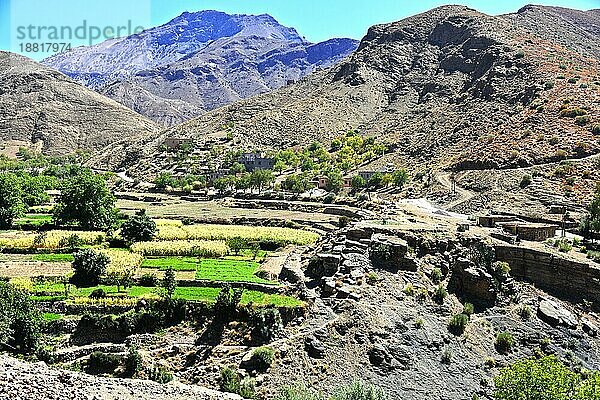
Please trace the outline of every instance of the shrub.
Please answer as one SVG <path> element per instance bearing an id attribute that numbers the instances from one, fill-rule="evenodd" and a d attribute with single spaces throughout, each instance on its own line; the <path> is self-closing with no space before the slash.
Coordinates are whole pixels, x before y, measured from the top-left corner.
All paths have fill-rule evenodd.
<path id="1" fill-rule="evenodd" d="M 120 366 L 121 362 L 121 357 L 117 355 L 113 354 L 96 351 L 91 354 L 87 362 L 86 367 L 86 372 L 92 374 L 113 374 L 116 369 Z"/>
<path id="2" fill-rule="evenodd" d="M 417 329 L 421 329 L 424 325 L 424 320 L 421 318 L 417 318 L 415 321 L 415 326 Z"/>
<path id="3" fill-rule="evenodd" d="M 222 391 L 232 393 L 239 393 L 241 380 L 237 371 L 230 367 L 222 367 L 220 374 L 220 387 Z"/>
<path id="4" fill-rule="evenodd" d="M 279 311 L 276 307 L 259 308 L 252 313 L 252 339 L 258 342 L 270 342 L 280 333 L 283 328 L 283 322 Z"/>
<path id="5" fill-rule="evenodd" d="M 553 356 L 538 359 L 522 360 L 517 362 L 501 371 L 500 375 L 495 378 L 495 388 L 494 399 L 501 400 L 543 399 L 554 400 L 578 399 L 575 394 L 580 378 L 565 366 Z M 581 397 L 580 400 L 591 398 Z"/>
<path id="6" fill-rule="evenodd" d="M 437 268 L 432 269 L 431 278 L 433 282 L 433 283 L 437 284 L 442 281 L 443 277 L 441 269 Z"/>
<path id="7" fill-rule="evenodd" d="M 325 400 L 321 394 L 314 392 L 304 386 L 298 386 L 294 387 L 285 387 L 280 390 L 275 400 Z"/>
<path id="8" fill-rule="evenodd" d="M 452 352 L 449 348 L 445 348 L 443 352 L 442 351 L 441 362 L 445 364 L 450 364 L 452 360 Z"/>
<path id="9" fill-rule="evenodd" d="M 471 314 L 472 316 L 474 312 L 474 305 L 470 303 L 465 303 L 463 307 L 463 314 L 468 316 L 470 318 Z"/>
<path id="10" fill-rule="evenodd" d="M 362 381 L 356 381 L 348 386 L 340 388 L 333 394 L 332 400 L 386 400 L 387 398 L 383 390 L 373 385 L 361 382 Z"/>
<path id="11" fill-rule="evenodd" d="M 152 241 L 156 233 L 156 223 L 146 215 L 144 209 L 137 214 L 126 221 L 122 224 L 120 234 L 124 241 L 129 244 L 136 242 Z"/>
<path id="12" fill-rule="evenodd" d="M 527 320 L 531 318 L 532 314 L 532 312 L 531 307 L 525 304 L 519 307 L 518 312 L 519 316 L 524 320 Z"/>
<path id="13" fill-rule="evenodd" d="M 453 316 L 449 322 L 448 326 L 448 330 L 452 333 L 458 336 L 463 334 L 465 330 L 468 323 L 469 318 L 467 315 L 460 313 Z"/>
<path id="14" fill-rule="evenodd" d="M 227 322 L 234 320 L 238 312 L 238 308 L 243 294 L 243 289 L 232 289 L 230 285 L 224 285 L 219 294 L 213 306 L 213 313 L 216 321 Z"/>
<path id="15" fill-rule="evenodd" d="M 563 117 L 574 118 L 578 116 L 582 116 L 587 115 L 587 111 L 578 107 L 573 107 L 575 108 L 567 108 L 563 109 L 560 113 L 560 116 Z"/>
<path id="16" fill-rule="evenodd" d="M 520 187 L 523 188 L 527 187 L 528 186 L 532 183 L 532 179 L 531 175 L 525 174 L 527 175 L 523 175 L 523 176 L 520 183 Z"/>
<path id="17" fill-rule="evenodd" d="M 137 376 L 142 369 L 143 361 L 141 356 L 135 347 L 132 346 L 128 348 L 128 353 L 125 359 L 124 364 L 124 376 L 130 378 Z"/>
<path id="18" fill-rule="evenodd" d="M 148 378 L 151 380 L 161 384 L 165 384 L 171 382 L 173 379 L 173 375 L 165 366 L 160 365 L 154 367 L 149 370 L 148 374 Z"/>
<path id="19" fill-rule="evenodd" d="M 518 50 L 515 54 L 515 58 L 517 59 L 521 59 L 525 57 L 525 54 L 523 50 Z"/>
<path id="20" fill-rule="evenodd" d="M 372 285 L 376 284 L 380 279 L 380 278 L 376 272 L 370 272 L 367 276 L 367 282 Z"/>
<path id="21" fill-rule="evenodd" d="M 161 283 L 162 288 L 164 289 L 165 295 L 167 299 L 171 299 L 175 292 L 177 285 L 176 276 L 175 278 L 175 273 L 172 267 L 169 267 L 165 273 L 164 277 Z"/>
<path id="22" fill-rule="evenodd" d="M 600 135 L 600 124 L 596 124 L 592 126 L 591 131 L 594 135 Z"/>
<path id="23" fill-rule="evenodd" d="M 155 287 L 159 285 L 159 280 L 156 274 L 149 273 L 145 273 L 147 274 L 142 275 L 139 280 L 139 285 L 145 287 Z"/>
<path id="24" fill-rule="evenodd" d="M 441 284 L 440 284 L 435 290 L 433 297 L 433 298 L 438 304 L 442 304 L 447 296 L 449 294 L 448 293 L 445 287 Z"/>
<path id="25" fill-rule="evenodd" d="M 27 293 L 14 287 L 8 283 L 0 281 L 0 344 L 8 345 L 11 350 L 18 353 L 32 353 L 37 349 L 39 341 L 42 321 L 42 316 L 40 312 L 29 298 Z"/>
<path id="26" fill-rule="evenodd" d="M 105 289 L 99 288 L 94 290 L 90 293 L 89 297 L 93 299 L 97 299 L 106 298 L 107 296 L 104 290 Z"/>
<path id="27" fill-rule="evenodd" d="M 575 119 L 575 121 L 578 125 L 583 126 L 589 123 L 591 120 L 590 116 L 586 115 L 580 115 L 582 116 L 577 116 Z"/>
<path id="28" fill-rule="evenodd" d="M 507 332 L 502 332 L 497 335 L 495 345 L 496 349 L 501 353 L 509 353 L 514 345 L 514 339 L 513 335 Z"/>
<path id="29" fill-rule="evenodd" d="M 58 248 L 69 249 L 72 251 L 83 246 L 86 243 L 76 234 L 71 234 L 71 235 L 63 237 L 59 240 L 58 244 Z"/>
<path id="30" fill-rule="evenodd" d="M 249 377 L 245 377 L 240 381 L 240 385 L 239 390 L 237 394 L 238 394 L 245 399 L 253 399 L 255 398 L 256 384 L 255 380 L 253 378 Z"/>
<path id="31" fill-rule="evenodd" d="M 256 349 L 252 352 L 252 358 L 256 366 L 259 371 L 266 371 L 271 365 L 274 359 L 274 351 L 269 347 L 264 346 Z"/>
<path id="32" fill-rule="evenodd" d="M 90 287 L 97 286 L 100 281 L 100 277 L 105 273 L 110 261 L 109 256 L 91 249 L 85 249 L 79 251 L 74 254 L 74 261 L 72 262 L 72 266 L 74 273 L 70 280 L 70 282 L 78 287 Z"/>

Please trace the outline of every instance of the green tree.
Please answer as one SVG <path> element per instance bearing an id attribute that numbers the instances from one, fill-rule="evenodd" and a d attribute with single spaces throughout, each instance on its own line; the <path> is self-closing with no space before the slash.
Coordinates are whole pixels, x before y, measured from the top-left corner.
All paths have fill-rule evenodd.
<path id="1" fill-rule="evenodd" d="M 171 174 L 167 172 L 162 172 L 164 173 L 161 173 L 155 178 L 154 183 L 157 189 L 161 189 L 162 190 L 166 189 L 168 187 L 174 187 L 176 186 L 176 182 L 175 178 Z"/>
<path id="2" fill-rule="evenodd" d="M 0 176 L 0 229 L 9 229 L 15 219 L 21 217 L 25 211 L 25 205 L 23 201 L 23 192 L 18 178 L 13 173 L 2 173 Z"/>
<path id="3" fill-rule="evenodd" d="M 257 188 L 260 193 L 264 187 L 270 185 L 275 179 L 273 175 L 271 170 L 263 170 L 259 169 L 252 172 L 250 176 L 250 186 L 253 188 Z"/>
<path id="4" fill-rule="evenodd" d="M 71 223 L 76 223 L 82 228 L 88 230 L 109 230 L 113 228 L 117 219 L 117 211 L 115 207 L 116 200 L 109 190 L 103 175 L 96 175 L 89 171 L 85 172 L 64 182 L 61 188 L 61 193 L 58 199 L 58 202 L 54 209 L 54 218 L 56 222 L 60 224 Z"/>
<path id="5" fill-rule="evenodd" d="M 407 170 L 402 168 L 403 169 L 396 170 L 392 175 L 393 184 L 399 187 L 402 187 L 407 183 L 409 179 L 409 175 Z"/>
<path id="6" fill-rule="evenodd" d="M 177 285 L 176 276 L 175 278 L 175 273 L 172 267 L 169 267 L 166 271 L 162 283 L 162 288 L 165 290 L 166 298 L 170 300 L 173 296 L 175 292 Z"/>
<path id="7" fill-rule="evenodd" d="M 29 297 L 27 293 L 14 287 L 8 283 L 0 281 L 0 346 L 18 353 L 33 353 L 38 347 L 41 329 L 41 314 Z"/>
<path id="8" fill-rule="evenodd" d="M 75 253 L 72 265 L 74 272 L 70 280 L 71 283 L 78 287 L 92 287 L 97 286 L 100 282 L 100 277 L 105 274 L 110 261 L 109 256 L 91 249 L 84 249 Z"/>
<path id="9" fill-rule="evenodd" d="M 23 194 L 23 202 L 30 207 L 37 206 L 49 202 L 50 198 L 46 191 L 47 189 L 51 189 L 54 185 L 53 180 L 43 176 L 31 176 L 27 174 L 20 177 L 20 184 Z"/>
<path id="10" fill-rule="evenodd" d="M 325 189 L 328 191 L 336 193 L 340 191 L 343 186 L 343 180 L 340 172 L 336 170 L 333 170 L 326 174 L 326 175 L 328 179 L 327 184 Z"/>
<path id="11" fill-rule="evenodd" d="M 235 255 L 239 255 L 240 251 L 248 247 L 248 244 L 246 240 L 240 237 L 234 237 L 227 240 L 227 244 L 229 248 L 233 251 Z"/>
<path id="12" fill-rule="evenodd" d="M 278 160 L 275 164 L 273 168 L 273 170 L 279 173 L 280 175 L 285 169 L 286 171 L 287 166 L 284 161 L 280 160 Z"/>
<path id="13" fill-rule="evenodd" d="M 555 356 L 549 356 L 538 360 L 533 359 L 521 360 L 502 370 L 500 374 L 495 380 L 496 389 L 494 394 L 495 400 L 574 400 L 576 389 L 581 378 L 565 366 Z"/>
<path id="14" fill-rule="evenodd" d="M 125 221 L 121 226 L 121 236 L 125 241 L 125 242 L 130 244 L 135 242 L 152 241 L 156 233 L 156 223 L 151 218 L 146 215 L 145 210 L 142 210 L 134 216 Z"/>
<path id="15" fill-rule="evenodd" d="M 351 185 L 354 190 L 358 190 L 364 188 L 366 184 L 366 183 L 365 179 L 361 176 L 360 175 L 356 175 L 352 178 L 351 183 Z"/>

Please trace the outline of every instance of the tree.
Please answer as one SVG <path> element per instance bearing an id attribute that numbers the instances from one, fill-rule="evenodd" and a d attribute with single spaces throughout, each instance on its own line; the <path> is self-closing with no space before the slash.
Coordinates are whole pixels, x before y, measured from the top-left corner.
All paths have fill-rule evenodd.
<path id="1" fill-rule="evenodd" d="M 12 225 L 13 221 L 23 215 L 25 211 L 25 205 L 23 201 L 23 192 L 21 188 L 19 180 L 14 174 L 8 173 L 2 173 L 0 176 L 0 229 L 9 229 Z"/>
<path id="2" fill-rule="evenodd" d="M 304 174 L 300 175 L 292 175 L 288 176 L 282 184 L 282 187 L 287 190 L 296 193 L 302 193 L 308 190 L 311 186 L 310 182 L 306 176 Z"/>
<path id="3" fill-rule="evenodd" d="M 172 267 L 169 267 L 166 271 L 162 283 L 162 287 L 165 291 L 166 297 L 167 299 L 171 300 L 175 292 L 177 284 L 176 280 L 175 273 Z"/>
<path id="4" fill-rule="evenodd" d="M 402 187 L 407 183 L 409 179 L 409 175 L 407 170 L 402 168 L 402 169 L 397 170 L 392 174 L 393 184 L 399 187 Z"/>
<path id="5" fill-rule="evenodd" d="M 47 189 L 51 189 L 54 185 L 52 178 L 41 176 L 31 176 L 27 174 L 20 176 L 20 184 L 23 194 L 22 201 L 29 207 L 37 206 L 49 202 L 50 198 L 46 191 Z"/>
<path id="6" fill-rule="evenodd" d="M 4 347 L 19 353 L 32 353 L 37 349 L 41 330 L 41 314 L 29 297 L 26 292 L 18 289 L 8 283 L 0 281 L 0 347 Z"/>
<path id="7" fill-rule="evenodd" d="M 248 244 L 246 240 L 240 237 L 234 237 L 227 240 L 227 244 L 229 248 L 233 251 L 235 255 L 239 254 L 241 250 L 248 247 Z"/>
<path id="8" fill-rule="evenodd" d="M 157 189 L 165 190 L 168 187 L 173 187 L 177 184 L 174 178 L 171 174 L 167 172 L 164 172 L 160 174 L 155 178 L 154 183 Z"/>
<path id="9" fill-rule="evenodd" d="M 495 380 L 496 390 L 494 395 L 496 400 L 570 400 L 575 399 L 575 392 L 580 380 L 579 376 L 564 366 L 554 355 L 537 360 L 522 360 L 501 371 L 501 373 Z"/>
<path id="10" fill-rule="evenodd" d="M 284 161 L 280 160 L 278 160 L 275 164 L 273 168 L 273 170 L 279 173 L 280 175 L 285 169 L 286 171 L 287 166 Z"/>
<path id="11" fill-rule="evenodd" d="M 264 187 L 270 184 L 274 181 L 274 177 L 271 170 L 263 170 L 259 169 L 252 172 L 250 176 L 250 184 L 252 188 L 257 188 L 260 193 Z"/>
<path id="12" fill-rule="evenodd" d="M 343 185 L 343 180 L 340 172 L 336 170 L 334 170 L 327 173 L 328 182 L 327 180 L 326 188 L 324 188 L 328 191 L 336 193 L 340 191 Z"/>
<path id="13" fill-rule="evenodd" d="M 72 267 L 74 271 L 73 275 L 70 280 L 72 284 L 78 287 L 94 287 L 100 283 L 100 277 L 105 274 L 110 261 L 109 257 L 105 254 L 96 251 L 92 249 L 85 249 L 79 251 L 74 254 L 74 260 L 72 263 Z"/>
<path id="14" fill-rule="evenodd" d="M 91 171 L 87 170 L 81 174 L 66 181 L 62 186 L 58 202 L 54 210 L 54 218 L 56 222 L 61 224 L 70 223 L 76 223 L 82 228 L 86 230 L 102 230 L 107 231 L 114 227 L 117 217 L 117 211 L 115 207 L 116 200 L 109 190 L 104 177 L 100 175 L 95 175 Z"/>
<path id="15" fill-rule="evenodd" d="M 125 241 L 125 242 L 130 244 L 135 242 L 152 241 L 156 233 L 156 223 L 146 215 L 145 210 L 141 210 L 134 216 L 130 218 L 121 225 L 121 236 Z"/>
<path id="16" fill-rule="evenodd" d="M 365 179 L 361 176 L 359 175 L 355 175 L 352 179 L 351 181 L 351 185 L 354 190 L 358 190 L 364 187 L 365 187 L 366 183 Z"/>

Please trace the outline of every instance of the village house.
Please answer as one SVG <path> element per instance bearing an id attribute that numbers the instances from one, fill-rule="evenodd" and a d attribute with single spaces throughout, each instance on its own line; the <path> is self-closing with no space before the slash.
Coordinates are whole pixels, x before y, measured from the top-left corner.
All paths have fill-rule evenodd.
<path id="1" fill-rule="evenodd" d="M 239 158 L 239 162 L 244 165 L 245 169 L 249 172 L 256 170 L 272 170 L 275 164 L 275 159 L 271 157 L 267 157 L 264 153 L 260 152 L 255 152 L 253 153 L 245 153 Z"/>
<path id="2" fill-rule="evenodd" d="M 503 222 L 505 223 L 497 223 L 503 230 L 515 236 L 521 240 L 542 242 L 550 238 L 554 238 L 559 227 L 554 225 L 538 223 L 520 222 Z"/>

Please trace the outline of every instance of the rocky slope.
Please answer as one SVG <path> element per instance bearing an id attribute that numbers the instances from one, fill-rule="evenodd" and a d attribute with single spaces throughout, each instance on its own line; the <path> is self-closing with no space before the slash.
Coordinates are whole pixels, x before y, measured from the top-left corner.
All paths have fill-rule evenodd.
<path id="1" fill-rule="evenodd" d="M 119 139 L 127 138 L 132 140 L 140 136 L 153 136 L 158 130 L 156 124 L 123 106 L 77 83 L 60 73 L 24 57 L 12 53 L 0 52 L 0 140 L 4 146 L 3 152 L 12 152 L 11 147 L 32 146 L 48 154 L 66 154 L 80 149 L 91 150 L 101 149 Z"/>
<path id="2" fill-rule="evenodd" d="M 0 355 L 0 398 L 7 399 L 36 399 L 58 400 L 67 398 L 74 400 L 100 399 L 105 400 L 180 400 L 186 399 L 201 400 L 231 400 L 242 399 L 236 395 L 222 393 L 195 386 L 188 386 L 177 384 L 162 385 L 155 382 L 104 378 L 62 370 L 50 368 L 43 363 L 34 364 L 26 363 L 4 355 Z"/>
<path id="3" fill-rule="evenodd" d="M 166 136 L 193 136 L 202 141 L 206 135 L 220 132 L 223 126 L 234 123 L 236 137 L 247 147 L 283 148 L 316 140 L 325 141 L 350 128 L 356 128 L 366 135 L 380 136 L 385 141 L 398 145 L 396 151 L 381 160 L 422 170 L 427 168 L 465 170 L 517 168 L 588 156 L 599 151 L 600 143 L 592 128 L 600 123 L 600 62 L 596 55 L 600 48 L 600 40 L 594 24 L 597 11 L 586 12 L 537 6 L 525 8 L 514 14 L 494 17 L 460 6 L 445 6 L 395 23 L 372 27 L 354 54 L 336 66 L 313 74 L 293 85 L 218 109 L 203 116 L 168 130 L 160 139 L 144 141 L 147 157 L 132 168 L 132 173 L 148 173 L 148 161 Z M 577 42 L 586 48 L 586 53 L 579 54 Z M 570 112 L 586 114 L 577 121 Z M 556 25 L 556 33 L 547 27 Z"/>
<path id="4" fill-rule="evenodd" d="M 204 112 L 261 93 L 284 86 L 290 81 L 298 80 L 318 68 L 333 65 L 355 50 L 358 43 L 350 39 L 335 39 L 316 44 L 308 43 L 292 28 L 282 26 L 270 16 L 230 15 L 215 11 L 203 11 L 194 13 L 185 13 L 164 25 L 126 38 L 112 40 L 90 47 L 83 47 L 45 59 L 44 63 L 70 76 L 74 79 L 165 125 L 180 123 Z"/>

